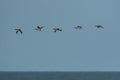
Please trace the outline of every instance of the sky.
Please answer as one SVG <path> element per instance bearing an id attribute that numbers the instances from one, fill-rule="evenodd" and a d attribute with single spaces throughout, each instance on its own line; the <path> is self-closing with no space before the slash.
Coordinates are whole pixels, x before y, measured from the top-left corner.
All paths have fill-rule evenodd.
<path id="1" fill-rule="evenodd" d="M 120 71 L 120 35 L 119 37 L 120 31 L 120 25 L 119 27 L 120 19 L 120 0 L 0 0 L 0 71 Z M 54 33 L 52 29 L 56 27 L 60 27 L 63 31 Z M 18 33 L 17 35 L 15 32 L 14 28 L 19 28 L 23 30 L 23 34 Z M 41 32 L 34 30 L 37 26 L 45 26 Z M 102 29 L 98 29 L 94 26 L 99 24 L 105 27 Z M 81 30 L 77 30 L 73 28 L 79 25 L 84 28 Z"/>

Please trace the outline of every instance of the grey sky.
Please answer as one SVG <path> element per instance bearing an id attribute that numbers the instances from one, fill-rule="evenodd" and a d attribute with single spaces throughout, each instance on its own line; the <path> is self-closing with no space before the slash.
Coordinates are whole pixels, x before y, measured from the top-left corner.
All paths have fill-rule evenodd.
<path id="1" fill-rule="evenodd" d="M 0 0 L 0 71 L 120 71 L 120 57 L 119 59 L 120 53 L 120 39 L 119 35 L 120 33 L 119 29 L 120 29 L 119 25 L 120 21 L 120 4 L 119 6 L 120 0 Z M 60 27 L 64 30 L 61 32 L 54 33 L 52 29 L 55 27 Z M 40 32 L 33 30 L 39 25 L 45 27 L 42 32 Z M 23 30 L 23 34 L 16 34 L 14 28 L 20 28 Z M 100 24 L 104 26 L 104 29 L 97 29 L 94 27 L 96 24 Z M 76 30 L 72 28 L 78 25 L 83 26 L 83 30 Z"/>

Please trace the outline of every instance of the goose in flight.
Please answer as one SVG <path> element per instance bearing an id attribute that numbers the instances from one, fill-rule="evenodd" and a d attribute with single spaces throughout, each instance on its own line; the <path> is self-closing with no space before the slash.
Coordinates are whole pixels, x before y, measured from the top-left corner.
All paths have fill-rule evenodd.
<path id="1" fill-rule="evenodd" d="M 82 26 L 77 26 L 73 28 L 80 30 L 81 28 L 82 30 Z"/>
<path id="2" fill-rule="evenodd" d="M 23 33 L 21 29 L 17 28 L 19 29 L 15 29 L 16 31 L 16 35 L 19 31 L 21 34 Z"/>
<path id="3" fill-rule="evenodd" d="M 43 30 L 44 26 L 37 26 L 37 28 L 35 28 L 35 30 L 42 31 L 42 28 Z"/>
<path id="4" fill-rule="evenodd" d="M 58 28 L 53 28 L 54 32 L 58 31 L 62 31 L 62 29 Z"/>
<path id="5" fill-rule="evenodd" d="M 104 29 L 105 28 L 101 25 L 95 25 L 96 28 L 100 28 Z"/>

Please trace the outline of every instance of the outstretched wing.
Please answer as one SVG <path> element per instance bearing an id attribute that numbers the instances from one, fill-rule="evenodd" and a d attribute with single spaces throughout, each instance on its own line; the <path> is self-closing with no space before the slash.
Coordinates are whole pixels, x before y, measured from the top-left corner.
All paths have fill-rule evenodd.
<path id="1" fill-rule="evenodd" d="M 38 30 L 40 27 L 41 26 L 37 26 Z"/>
<path id="2" fill-rule="evenodd" d="M 58 28 L 59 31 L 62 31 L 62 29 Z"/>
<path id="3" fill-rule="evenodd" d="M 21 29 L 19 30 L 21 34 L 23 33 Z"/>
<path id="4" fill-rule="evenodd" d="M 45 27 L 46 26 L 41 26 L 41 29 Z"/>
<path id="5" fill-rule="evenodd" d="M 100 27 L 104 29 L 104 27 L 102 26 Z"/>
<path id="6" fill-rule="evenodd" d="M 54 32 L 56 32 L 58 30 L 55 28 L 53 28 Z"/>
<path id="7" fill-rule="evenodd" d="M 18 32 L 18 30 L 16 30 L 16 35 Z"/>

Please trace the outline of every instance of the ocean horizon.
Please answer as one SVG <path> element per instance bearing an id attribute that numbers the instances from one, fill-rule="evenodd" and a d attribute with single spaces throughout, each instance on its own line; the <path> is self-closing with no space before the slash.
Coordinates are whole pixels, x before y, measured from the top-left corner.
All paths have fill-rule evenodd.
<path id="1" fill-rule="evenodd" d="M 120 80 L 120 71 L 0 71 L 0 80 Z"/>

